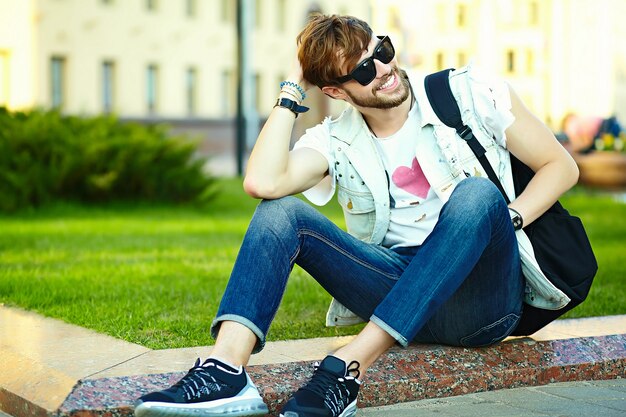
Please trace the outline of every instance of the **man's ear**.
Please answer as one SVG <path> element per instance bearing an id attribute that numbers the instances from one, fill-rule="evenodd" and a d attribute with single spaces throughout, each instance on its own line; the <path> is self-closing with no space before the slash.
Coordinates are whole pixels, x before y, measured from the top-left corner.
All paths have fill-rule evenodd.
<path id="1" fill-rule="evenodd" d="M 341 100 L 345 100 L 347 96 L 344 90 L 335 86 L 325 86 L 321 88 L 321 91 L 328 96 L 333 99 Z"/>

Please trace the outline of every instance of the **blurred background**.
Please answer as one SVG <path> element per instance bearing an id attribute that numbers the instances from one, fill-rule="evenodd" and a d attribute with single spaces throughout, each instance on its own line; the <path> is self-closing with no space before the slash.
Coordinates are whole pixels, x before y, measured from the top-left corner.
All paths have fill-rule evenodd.
<path id="1" fill-rule="evenodd" d="M 208 168 L 216 176 L 233 176 L 245 169 L 245 157 L 270 110 L 295 55 L 295 38 L 312 12 L 350 14 L 367 20 L 376 32 L 389 35 L 395 44 L 401 66 L 426 72 L 474 63 L 508 80 L 535 114 L 547 124 L 573 153 L 582 155 L 594 149 L 622 151 L 624 135 L 619 122 L 626 120 L 626 0 L 172 0 L 0 0 L 0 106 L 12 111 L 55 108 L 65 115 L 85 115 L 112 114 L 124 120 L 149 124 L 166 123 L 174 133 L 187 133 L 201 138 L 198 154 L 209 157 Z M 314 91 L 306 101 L 313 110 L 297 120 L 294 138 L 329 114 L 337 114 L 344 106 Z"/>
<path id="2" fill-rule="evenodd" d="M 535 114 L 548 125 L 574 157 L 580 169 L 580 184 L 561 197 L 562 203 L 585 224 L 600 266 L 589 300 L 568 314 L 568 318 L 626 314 L 626 153 L 624 149 L 626 113 L 626 0 L 4 0 L 0 0 L 0 304 L 28 309 L 155 349 L 197 346 L 209 344 L 205 321 L 214 315 L 257 201 L 244 194 L 241 175 L 259 130 L 271 110 L 296 54 L 295 39 L 312 12 L 350 14 L 368 20 L 375 32 L 392 37 L 401 67 L 427 73 L 472 62 L 509 82 Z M 355 334 L 358 328 L 335 329 L 322 327 L 330 296 L 301 269 L 295 268 L 270 337 L 275 340 Z M 304 103 L 312 109 L 297 119 L 292 140 L 328 115 L 336 115 L 346 106 L 312 89 Z M 319 210 L 341 227 L 345 226 L 340 205 L 331 203 Z M 43 336 L 29 328 L 24 331 L 37 343 Z"/>

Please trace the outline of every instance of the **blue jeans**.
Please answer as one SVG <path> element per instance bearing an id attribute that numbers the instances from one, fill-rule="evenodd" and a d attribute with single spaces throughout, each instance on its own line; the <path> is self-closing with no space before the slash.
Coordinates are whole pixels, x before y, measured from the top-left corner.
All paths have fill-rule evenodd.
<path id="1" fill-rule="evenodd" d="M 467 178 L 458 185 L 442 209 L 437 225 L 421 246 L 394 250 L 360 241 L 346 233 L 308 204 L 294 197 L 262 201 L 257 208 L 244 239 L 216 317 L 211 327 L 212 336 L 216 337 L 221 322 L 227 320 L 239 322 L 254 332 L 258 339 L 254 352 L 263 349 L 267 332 L 281 301 L 292 267 L 297 263 L 315 279 L 336 299 L 363 319 L 373 321 L 405 347 L 412 341 L 473 347 L 490 345 L 502 340 L 514 330 L 521 315 L 524 286 L 516 239 L 506 204 L 498 190 L 489 180 L 481 178 Z"/>

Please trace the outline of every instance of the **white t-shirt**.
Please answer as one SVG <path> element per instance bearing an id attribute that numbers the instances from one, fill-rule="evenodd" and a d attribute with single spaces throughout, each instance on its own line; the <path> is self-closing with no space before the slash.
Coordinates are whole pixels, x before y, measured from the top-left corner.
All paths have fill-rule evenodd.
<path id="1" fill-rule="evenodd" d="M 420 121 L 418 115 L 418 106 L 414 104 L 404 125 L 394 134 L 386 138 L 372 138 L 380 155 L 388 179 L 390 200 L 390 225 L 383 241 L 383 246 L 392 248 L 421 245 L 426 238 L 432 231 L 436 223 L 443 204 L 429 184 L 415 156 L 416 141 L 419 137 Z"/>
<path id="2" fill-rule="evenodd" d="M 409 112 L 409 116 L 400 130 L 388 138 L 377 138 L 372 135 L 371 139 L 375 144 L 387 175 L 388 179 L 390 198 L 390 225 L 382 244 L 389 248 L 416 246 L 420 245 L 432 231 L 437 221 L 443 203 L 431 188 L 422 171 L 415 157 L 416 142 L 419 136 L 420 124 L 418 105 L 416 103 Z M 328 161 L 331 168 L 334 163 L 330 151 L 330 134 L 327 124 L 323 123 L 307 130 L 306 134 L 295 144 L 295 148 L 305 147 L 314 149 L 321 153 Z"/>

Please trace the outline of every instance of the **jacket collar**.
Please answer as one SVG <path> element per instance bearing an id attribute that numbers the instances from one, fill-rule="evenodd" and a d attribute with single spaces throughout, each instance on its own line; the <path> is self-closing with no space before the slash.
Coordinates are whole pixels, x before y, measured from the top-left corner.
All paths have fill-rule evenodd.
<path id="1" fill-rule="evenodd" d="M 349 145 L 351 145 L 355 138 L 362 132 L 369 130 L 361 113 L 349 104 L 346 109 L 335 119 L 330 121 L 330 130 L 333 137 Z"/>
<path id="2" fill-rule="evenodd" d="M 420 119 L 422 128 L 428 125 L 438 126 L 440 125 L 444 125 L 436 115 L 430 104 L 426 93 L 424 81 L 425 79 L 425 75 L 420 73 L 410 71 L 412 72 L 408 72 L 409 78 L 412 82 L 411 82 L 418 106 L 418 109 L 420 113 Z"/>

